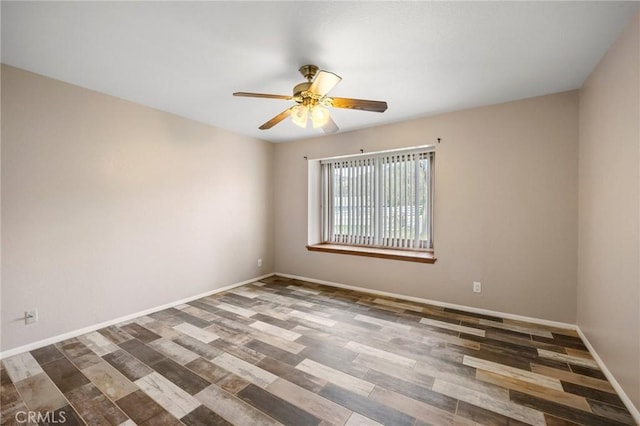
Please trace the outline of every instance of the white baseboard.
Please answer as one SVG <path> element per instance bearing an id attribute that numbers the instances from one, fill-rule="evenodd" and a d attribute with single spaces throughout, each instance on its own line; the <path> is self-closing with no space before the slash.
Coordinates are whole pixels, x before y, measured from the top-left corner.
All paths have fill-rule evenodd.
<path id="1" fill-rule="evenodd" d="M 404 300 L 427 304 L 479 314 L 492 316 L 542 325 L 565 329 L 576 330 L 576 325 L 568 323 L 547 320 L 490 310 L 443 302 L 395 293 L 348 285 L 305 277 L 280 273 L 274 275 L 335 287 L 359 291 L 366 293 L 383 296 L 392 297 Z"/>
<path id="2" fill-rule="evenodd" d="M 638 425 L 640 425 L 640 411 L 633 403 L 605 364 L 578 325 L 576 326 L 576 330 L 600 368 L 615 390 Z"/>
<path id="3" fill-rule="evenodd" d="M 204 297 L 231 289 L 260 280 L 275 274 L 271 273 L 265 275 L 222 287 L 203 293 L 176 301 L 127 315 L 118 318 L 65 333 L 14 348 L 0 352 L 0 359 L 2 359 L 24 352 L 33 350 L 87 333 L 119 323 L 127 321 L 185 303 Z"/>

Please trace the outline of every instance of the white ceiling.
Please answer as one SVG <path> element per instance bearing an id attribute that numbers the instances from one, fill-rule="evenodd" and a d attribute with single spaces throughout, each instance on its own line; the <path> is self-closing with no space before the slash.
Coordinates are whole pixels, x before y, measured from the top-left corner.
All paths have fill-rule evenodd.
<path id="1" fill-rule="evenodd" d="M 332 109 L 332 115 L 342 131 L 350 130 L 440 113 L 578 88 L 639 8 L 639 2 L 292 2 L 2 2 L 2 59 L 4 63 L 240 133 L 275 142 L 300 139 L 323 134 L 319 129 L 301 129 L 287 120 L 270 130 L 260 131 L 257 127 L 292 104 L 288 101 L 231 97 L 235 90 L 289 95 L 293 86 L 304 80 L 297 70 L 302 64 L 313 63 L 344 78 L 329 95 L 388 101 L 389 109 L 384 113 Z"/>

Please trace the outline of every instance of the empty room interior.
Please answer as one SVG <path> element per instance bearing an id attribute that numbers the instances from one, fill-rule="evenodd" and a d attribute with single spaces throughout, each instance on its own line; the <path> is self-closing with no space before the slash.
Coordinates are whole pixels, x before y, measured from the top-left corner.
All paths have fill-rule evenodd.
<path id="1" fill-rule="evenodd" d="M 505 2 L 242 1 L 164 2 L 1 2 L 1 159 L 0 424 L 141 425 L 640 425 L 640 1 Z"/>

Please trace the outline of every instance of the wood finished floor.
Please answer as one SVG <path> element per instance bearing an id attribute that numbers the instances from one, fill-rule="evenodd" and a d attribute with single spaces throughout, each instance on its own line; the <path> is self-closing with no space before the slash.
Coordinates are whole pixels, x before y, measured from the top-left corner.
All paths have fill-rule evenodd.
<path id="1" fill-rule="evenodd" d="M 48 419 L 66 419 L 65 425 L 229 425 L 457 425 L 634 425 L 633 419 L 575 332 L 306 283 L 277 276 L 260 281 L 2 360 L 1 365 L 1 424 L 18 424 L 26 412 L 52 413 Z"/>

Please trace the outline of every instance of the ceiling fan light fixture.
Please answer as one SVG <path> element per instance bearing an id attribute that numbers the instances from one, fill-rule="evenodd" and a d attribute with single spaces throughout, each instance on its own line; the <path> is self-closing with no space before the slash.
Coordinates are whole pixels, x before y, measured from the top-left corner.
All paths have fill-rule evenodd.
<path id="1" fill-rule="evenodd" d="M 329 117 L 329 111 L 325 108 L 319 105 L 315 105 L 311 112 L 311 117 L 313 128 L 320 128 L 327 124 Z"/>
<path id="2" fill-rule="evenodd" d="M 298 105 L 294 107 L 293 106 L 291 115 L 292 117 L 292 122 L 302 128 L 306 128 L 307 125 L 308 115 L 307 107 L 303 105 Z"/>

